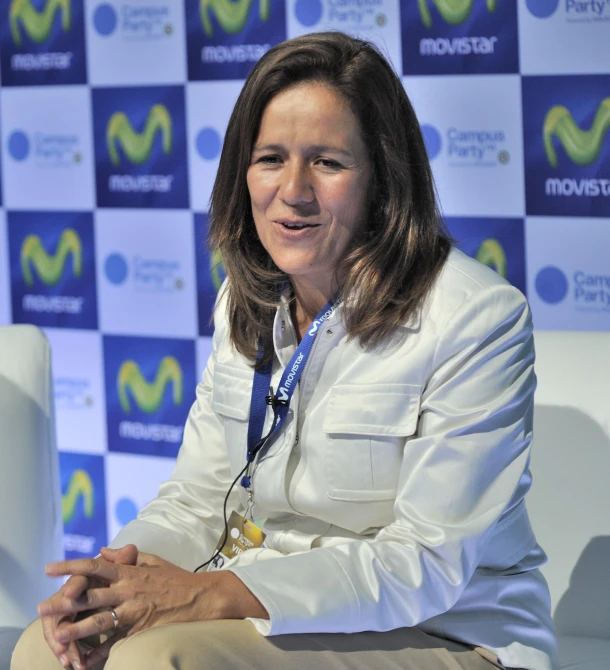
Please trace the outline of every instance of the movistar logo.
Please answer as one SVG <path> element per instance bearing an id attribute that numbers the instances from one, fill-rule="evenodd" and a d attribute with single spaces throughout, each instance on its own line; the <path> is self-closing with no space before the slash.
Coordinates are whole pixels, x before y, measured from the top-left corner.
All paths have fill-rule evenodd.
<path id="1" fill-rule="evenodd" d="M 334 311 L 334 307 L 329 308 L 322 316 L 318 318 L 313 321 L 308 333 L 311 336 L 315 335 L 320 325 L 330 317 Z"/>
<path id="2" fill-rule="evenodd" d="M 163 151 L 168 155 L 172 149 L 172 121 L 169 111 L 164 105 L 156 104 L 151 107 L 142 132 L 135 131 L 125 113 L 116 111 L 110 118 L 107 126 L 106 135 L 108 152 L 112 163 L 117 166 L 120 162 L 120 157 L 117 149 L 116 142 L 120 144 L 129 161 L 135 164 L 141 164 L 147 161 L 150 156 L 157 132 L 161 132 Z"/>
<path id="3" fill-rule="evenodd" d="M 22 45 L 22 34 L 20 28 L 20 22 L 29 39 L 37 43 L 42 43 L 49 37 L 57 11 L 61 11 L 62 29 L 69 32 L 71 21 L 71 0 L 47 0 L 42 11 L 37 11 L 32 4 L 32 0 L 12 0 L 9 10 L 9 19 L 12 37 L 15 45 Z"/>
<path id="4" fill-rule="evenodd" d="M 162 359 L 157 371 L 154 381 L 150 383 L 143 377 L 137 364 L 131 360 L 124 361 L 118 373 L 117 384 L 121 407 L 126 414 L 130 414 L 131 408 L 130 401 L 127 393 L 129 389 L 137 406 L 146 413 L 153 413 L 159 409 L 164 393 L 166 385 L 171 382 L 173 386 L 173 399 L 174 405 L 181 405 L 183 395 L 183 376 L 179 362 L 173 356 L 167 356 Z"/>
<path id="5" fill-rule="evenodd" d="M 496 271 L 500 275 L 506 279 L 507 273 L 507 258 L 503 247 L 496 239 L 488 238 L 482 242 L 476 254 L 476 260 Z"/>
<path id="6" fill-rule="evenodd" d="M 26 285 L 31 286 L 35 283 L 30 266 L 35 269 L 41 281 L 48 286 L 54 286 L 59 282 L 64 273 L 66 259 L 71 255 L 73 263 L 73 274 L 78 277 L 82 274 L 82 244 L 79 236 L 75 230 L 69 228 L 62 231 L 55 253 L 51 255 L 47 253 L 40 238 L 36 235 L 28 235 L 23 242 L 21 249 L 21 262 L 22 274 Z"/>
<path id="7" fill-rule="evenodd" d="M 452 25 L 458 25 L 466 21 L 471 13 L 475 0 L 432 0 L 437 9 L 445 21 Z M 422 22 L 426 28 L 432 28 L 432 17 L 428 5 L 428 0 L 418 0 L 418 6 Z M 488 12 L 496 12 L 497 0 L 485 0 Z"/>
<path id="8" fill-rule="evenodd" d="M 83 498 L 83 509 L 85 517 L 90 518 L 93 516 L 94 499 L 93 485 L 87 472 L 83 470 L 75 470 L 70 479 L 66 493 L 62 497 L 62 513 L 64 525 L 68 523 L 73 519 L 79 500 Z"/>
<path id="9" fill-rule="evenodd" d="M 216 19 L 225 33 L 232 34 L 238 33 L 244 29 L 252 5 L 255 0 L 200 0 L 200 16 L 205 34 L 209 37 L 213 37 L 213 27 L 209 15 L 210 10 L 215 15 Z M 266 22 L 269 18 L 270 12 L 270 0 L 259 0 L 259 16 L 261 20 Z"/>
<path id="10" fill-rule="evenodd" d="M 223 263 L 222 253 L 217 248 L 211 254 L 210 263 L 210 269 L 212 281 L 216 292 L 219 291 L 223 281 L 226 276 L 226 272 Z"/>
<path id="11" fill-rule="evenodd" d="M 555 168 L 558 166 L 558 159 L 553 142 L 553 137 L 557 136 L 569 158 L 575 163 L 581 166 L 591 165 L 599 156 L 604 138 L 610 126 L 610 96 L 602 101 L 595 115 L 591 128 L 586 131 L 580 129 L 567 108 L 560 105 L 552 107 L 546 115 L 543 126 L 543 138 L 547 158 L 551 166 Z"/>

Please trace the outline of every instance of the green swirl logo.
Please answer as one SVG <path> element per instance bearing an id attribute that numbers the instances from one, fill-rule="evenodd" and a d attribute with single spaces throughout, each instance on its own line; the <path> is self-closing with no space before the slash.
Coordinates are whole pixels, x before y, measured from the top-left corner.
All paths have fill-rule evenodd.
<path id="1" fill-rule="evenodd" d="M 610 96 L 601 102 L 595 115 L 591 128 L 586 131 L 580 129 L 567 108 L 560 105 L 552 107 L 546 115 L 543 126 L 543 135 L 545 150 L 549 164 L 554 168 L 558 168 L 558 159 L 553 142 L 553 136 L 557 137 L 571 160 L 578 165 L 583 166 L 589 165 L 598 159 L 605 136 L 610 127 Z"/>
<path id="2" fill-rule="evenodd" d="M 86 471 L 82 470 L 75 470 L 72 475 L 69 482 L 66 494 L 62 496 L 62 513 L 64 525 L 68 523 L 73 519 L 79 500 L 83 498 L 83 509 L 85 517 L 89 518 L 93 517 L 94 499 L 93 485 L 90 477 Z"/>
<path id="3" fill-rule="evenodd" d="M 67 257 L 71 256 L 73 260 L 73 272 L 76 277 L 81 276 L 83 259 L 82 244 L 80 238 L 76 231 L 72 229 L 64 229 L 59 239 L 55 254 L 48 254 L 42 243 L 41 239 L 36 235 L 28 235 L 23 242 L 20 253 L 22 274 L 27 286 L 32 286 L 34 282 L 31 266 L 35 269 L 40 280 L 47 286 L 55 286 L 60 280 L 64 273 Z"/>
<path id="4" fill-rule="evenodd" d="M 222 253 L 217 249 L 212 252 L 210 259 L 210 272 L 215 290 L 218 292 L 226 276 L 226 272 L 223 263 Z"/>
<path id="5" fill-rule="evenodd" d="M 22 36 L 19 24 L 21 24 L 26 34 L 33 42 L 42 43 L 49 37 L 57 11 L 61 11 L 62 28 L 66 32 L 70 30 L 71 18 L 71 0 L 48 0 L 41 11 L 37 11 L 32 4 L 32 0 L 12 0 L 9 10 L 9 19 L 12 37 L 14 45 L 22 45 Z"/>
<path id="6" fill-rule="evenodd" d="M 452 25 L 457 25 L 461 24 L 467 20 L 471 13 L 475 0 L 432 0 L 438 11 L 446 22 Z M 428 4 L 428 0 L 418 0 L 418 4 L 420 15 L 422 22 L 426 28 L 432 28 L 432 18 Z M 496 11 L 497 4 L 497 0 L 486 0 L 487 10 L 492 13 Z"/>
<path id="7" fill-rule="evenodd" d="M 496 239 L 488 238 L 482 242 L 476 254 L 476 260 L 496 271 L 500 275 L 505 278 L 507 277 L 507 258 L 503 247 Z"/>
<path id="8" fill-rule="evenodd" d="M 238 33 L 244 29 L 252 5 L 255 0 L 200 0 L 200 15 L 204 32 L 209 37 L 213 37 L 213 27 L 209 15 L 210 10 L 215 15 L 218 22 L 225 33 L 232 34 Z M 265 22 L 269 19 L 270 11 L 270 0 L 259 0 L 259 16 L 261 20 Z"/>
<path id="9" fill-rule="evenodd" d="M 127 391 L 129 390 L 137 406 L 146 413 L 153 413 L 159 409 L 166 385 L 171 382 L 173 386 L 173 401 L 176 406 L 182 404 L 183 390 L 183 379 L 181 367 L 177 359 L 168 355 L 161 360 L 154 381 L 150 383 L 144 378 L 137 364 L 131 360 L 124 361 L 118 373 L 117 384 L 120 403 L 123 410 L 127 415 L 131 412 L 131 406 Z"/>
<path id="10" fill-rule="evenodd" d="M 162 135 L 162 146 L 165 154 L 171 153 L 172 147 L 172 121 L 169 111 L 164 105 L 156 104 L 151 107 L 143 130 L 140 134 L 134 130 L 126 114 L 122 112 L 115 112 L 109 119 L 106 132 L 106 137 L 108 152 L 113 165 L 119 165 L 121 159 L 117 149 L 117 142 L 120 144 L 129 161 L 134 164 L 141 164 L 147 161 L 152 150 L 154 139 L 159 131 Z"/>

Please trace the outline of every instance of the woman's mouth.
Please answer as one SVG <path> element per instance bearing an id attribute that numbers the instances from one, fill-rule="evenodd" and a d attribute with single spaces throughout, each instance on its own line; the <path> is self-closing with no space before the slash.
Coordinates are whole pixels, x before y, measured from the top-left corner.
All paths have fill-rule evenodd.
<path id="1" fill-rule="evenodd" d="M 297 222 L 295 223 L 283 222 L 279 222 L 281 226 L 288 230 L 302 230 L 306 228 L 311 228 L 318 227 L 322 224 L 313 224 Z"/>

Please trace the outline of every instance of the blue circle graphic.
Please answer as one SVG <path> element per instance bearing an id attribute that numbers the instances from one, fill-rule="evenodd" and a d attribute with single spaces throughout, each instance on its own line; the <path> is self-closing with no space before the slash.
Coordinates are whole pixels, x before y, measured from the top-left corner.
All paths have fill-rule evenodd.
<path id="1" fill-rule="evenodd" d="M 125 525 L 137 517 L 138 510 L 134 501 L 129 498 L 125 497 L 118 500 L 115 506 L 115 515 L 120 524 Z"/>
<path id="2" fill-rule="evenodd" d="M 108 36 L 115 31 L 117 24 L 117 15 L 113 6 L 107 3 L 102 3 L 95 9 L 93 17 L 93 23 L 96 30 L 101 36 Z"/>
<path id="3" fill-rule="evenodd" d="M 323 7 L 320 0 L 297 0 L 295 7 L 295 15 L 297 19 L 303 26 L 310 27 L 318 23 L 322 17 Z"/>
<path id="4" fill-rule="evenodd" d="M 429 158 L 431 160 L 435 159 L 441 151 L 442 147 L 442 138 L 440 133 L 436 127 L 428 124 L 422 124 L 421 129 Z"/>
<path id="5" fill-rule="evenodd" d="M 222 141 L 219 133 L 214 128 L 206 127 L 201 129 L 196 138 L 196 145 L 199 155 L 205 160 L 213 160 L 220 154 Z"/>
<path id="6" fill-rule="evenodd" d="M 526 5 L 529 11 L 534 17 L 542 19 L 548 18 L 556 11 L 559 4 L 559 0 L 526 0 Z"/>
<path id="7" fill-rule="evenodd" d="M 535 284 L 536 291 L 542 300 L 550 304 L 556 304 L 562 301 L 566 296 L 568 292 L 568 280 L 563 271 L 554 266 L 548 266 L 541 269 L 536 275 Z"/>
<path id="8" fill-rule="evenodd" d="M 126 280 L 128 273 L 128 265 L 124 256 L 118 253 L 111 253 L 106 259 L 104 265 L 104 269 L 107 279 L 112 283 L 116 285 L 120 285 Z"/>
<path id="9" fill-rule="evenodd" d="M 24 160 L 28 156 L 30 149 L 30 143 L 27 135 L 22 130 L 17 130 L 12 132 L 8 141 L 8 150 L 13 159 L 20 161 Z"/>

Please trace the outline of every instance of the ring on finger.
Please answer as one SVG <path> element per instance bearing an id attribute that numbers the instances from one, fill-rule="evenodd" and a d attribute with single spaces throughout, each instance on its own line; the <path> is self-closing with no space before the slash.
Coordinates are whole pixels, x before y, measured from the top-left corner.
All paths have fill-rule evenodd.
<path id="1" fill-rule="evenodd" d="M 113 627 L 115 630 L 119 627 L 120 623 L 119 622 L 119 618 L 114 609 L 110 609 L 110 614 L 112 615 L 113 621 Z"/>

